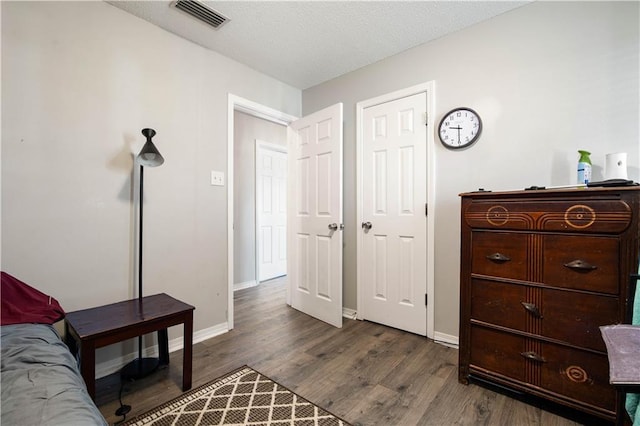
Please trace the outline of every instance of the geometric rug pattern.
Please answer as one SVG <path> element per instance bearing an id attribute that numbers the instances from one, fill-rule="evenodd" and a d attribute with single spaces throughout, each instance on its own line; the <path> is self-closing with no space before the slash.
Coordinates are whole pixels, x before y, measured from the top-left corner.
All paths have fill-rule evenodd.
<path id="1" fill-rule="evenodd" d="M 349 425 L 345 421 L 295 394 L 286 388 L 247 366 L 245 366 L 219 379 L 192 390 L 148 412 L 122 424 L 127 426 L 212 425 L 309 426 L 334 426 Z"/>

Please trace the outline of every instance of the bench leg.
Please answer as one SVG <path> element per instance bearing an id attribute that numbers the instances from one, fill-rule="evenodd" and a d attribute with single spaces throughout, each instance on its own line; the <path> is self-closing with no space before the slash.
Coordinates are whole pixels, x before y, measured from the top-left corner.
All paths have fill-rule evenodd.
<path id="1" fill-rule="evenodd" d="M 166 328 L 158 330 L 158 332 L 159 360 L 159 366 L 165 366 L 169 365 L 169 361 L 168 338 L 168 330 Z"/>
<path id="2" fill-rule="evenodd" d="M 183 392 L 192 388 L 192 361 L 193 339 L 193 311 L 189 310 L 186 315 L 184 325 L 184 338 L 183 361 Z"/>
<path id="3" fill-rule="evenodd" d="M 92 341 L 81 341 L 80 347 L 81 371 L 84 380 L 90 397 L 95 401 L 95 343 Z"/>

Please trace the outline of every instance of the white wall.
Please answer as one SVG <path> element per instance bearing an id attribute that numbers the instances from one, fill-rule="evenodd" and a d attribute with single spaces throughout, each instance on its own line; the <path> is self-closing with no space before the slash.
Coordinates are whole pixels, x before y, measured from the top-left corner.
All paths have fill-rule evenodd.
<path id="1" fill-rule="evenodd" d="M 587 149 L 593 153 L 594 179 L 602 179 L 605 153 L 628 152 L 629 178 L 640 181 L 639 92 L 639 2 L 536 2 L 309 89 L 303 91 L 303 115 L 343 101 L 345 114 L 344 170 L 345 224 L 345 307 L 356 308 L 356 236 L 360 229 L 355 206 L 356 181 L 355 168 L 355 103 L 430 80 L 436 81 L 436 123 L 449 109 L 467 105 L 480 113 L 484 124 L 483 136 L 472 148 L 459 152 L 448 151 L 436 140 L 436 174 L 435 241 L 435 332 L 458 336 L 459 266 L 459 193 L 483 188 L 494 190 L 521 189 L 532 185 L 545 186 L 576 183 L 577 149 Z"/>
<path id="2" fill-rule="evenodd" d="M 148 126 L 158 131 L 154 141 L 166 160 L 162 167 L 145 169 L 145 219 L 144 294 L 167 293 L 195 306 L 195 332 L 226 323 L 227 297 L 227 229 L 226 188 L 210 186 L 210 170 L 227 171 L 227 118 L 228 92 L 293 115 L 300 115 L 301 91 L 169 33 L 104 2 L 2 2 L 2 269 L 58 299 L 67 312 L 135 297 L 135 250 L 137 171 L 134 177 L 133 155 L 141 149 L 144 139 L 139 130 Z M 123 355 L 131 349 L 117 347 L 98 354 L 99 361 Z M 170 330 L 170 340 L 182 335 L 181 327 Z"/>
<path id="3" fill-rule="evenodd" d="M 237 111 L 234 115 L 234 278 L 235 284 L 242 284 L 256 281 L 255 258 L 256 253 L 255 206 L 255 144 L 256 139 L 278 145 L 286 146 L 287 142 L 286 126 L 281 125 Z"/>

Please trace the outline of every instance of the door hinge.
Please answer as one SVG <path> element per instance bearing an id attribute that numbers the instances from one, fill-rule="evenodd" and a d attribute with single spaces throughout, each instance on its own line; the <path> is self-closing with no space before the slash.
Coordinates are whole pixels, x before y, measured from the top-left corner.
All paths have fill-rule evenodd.
<path id="1" fill-rule="evenodd" d="M 428 304 L 428 294 L 425 293 L 425 306 L 429 305 Z"/>
<path id="2" fill-rule="evenodd" d="M 428 114 L 426 111 L 424 114 L 424 122 L 425 126 L 428 126 Z"/>
<path id="3" fill-rule="evenodd" d="M 428 216 L 428 205 L 429 204 L 425 203 L 425 216 Z"/>

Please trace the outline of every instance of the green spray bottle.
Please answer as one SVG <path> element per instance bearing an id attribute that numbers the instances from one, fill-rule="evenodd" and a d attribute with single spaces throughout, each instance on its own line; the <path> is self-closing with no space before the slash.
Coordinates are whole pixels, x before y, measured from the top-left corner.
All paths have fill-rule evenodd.
<path id="1" fill-rule="evenodd" d="M 583 150 L 578 150 L 580 156 L 577 169 L 578 175 L 577 184 L 588 184 L 591 180 L 592 168 L 592 164 L 589 156 L 591 153 L 587 151 Z"/>

